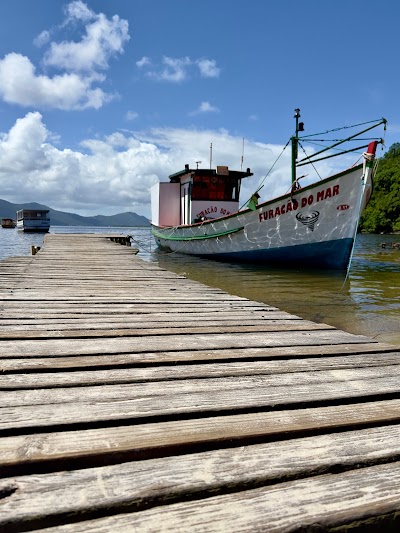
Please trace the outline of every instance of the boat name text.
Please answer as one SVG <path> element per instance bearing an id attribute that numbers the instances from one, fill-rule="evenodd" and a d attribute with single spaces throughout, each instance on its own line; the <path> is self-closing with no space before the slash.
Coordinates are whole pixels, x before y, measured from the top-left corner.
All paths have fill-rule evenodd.
<path id="1" fill-rule="evenodd" d="M 292 211 L 296 211 L 299 207 L 303 208 L 307 206 L 310 206 L 317 202 L 323 201 L 334 196 L 339 195 L 339 184 L 317 192 L 316 197 L 312 194 L 300 198 L 298 202 L 297 199 L 294 199 L 273 209 L 266 210 L 259 213 L 259 220 L 260 222 L 280 216 Z"/>
<path id="2" fill-rule="evenodd" d="M 214 206 L 207 207 L 209 208 L 204 209 L 196 215 L 196 219 L 198 217 L 204 217 L 210 214 L 217 213 L 218 211 L 218 207 Z M 223 216 L 231 214 L 230 213 L 230 211 L 226 209 L 221 207 L 219 210 L 219 214 Z"/>

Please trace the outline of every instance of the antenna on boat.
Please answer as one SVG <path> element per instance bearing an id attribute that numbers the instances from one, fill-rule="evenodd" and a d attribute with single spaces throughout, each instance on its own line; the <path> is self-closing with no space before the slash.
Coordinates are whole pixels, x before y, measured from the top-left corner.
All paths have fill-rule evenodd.
<path id="1" fill-rule="evenodd" d="M 212 142 L 210 145 L 210 170 L 212 167 Z"/>
<path id="2" fill-rule="evenodd" d="M 294 111 L 294 117 L 296 120 L 296 126 L 295 135 L 291 137 L 292 149 L 292 183 L 296 183 L 296 163 L 298 155 L 298 131 L 304 131 L 304 123 L 302 122 L 299 123 L 300 113 L 300 109 L 296 108 Z"/>
<path id="3" fill-rule="evenodd" d="M 198 169 L 199 168 L 199 164 L 203 163 L 201 162 L 203 161 L 196 161 L 196 168 Z"/>
<path id="4" fill-rule="evenodd" d="M 241 162 L 240 169 L 242 172 L 244 157 L 244 137 L 242 140 L 242 149 Z"/>

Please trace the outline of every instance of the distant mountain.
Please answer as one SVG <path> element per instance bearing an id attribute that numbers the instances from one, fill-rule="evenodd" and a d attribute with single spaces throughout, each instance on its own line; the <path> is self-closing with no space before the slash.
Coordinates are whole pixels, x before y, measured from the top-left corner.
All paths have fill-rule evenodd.
<path id="1" fill-rule="evenodd" d="M 58 211 L 41 204 L 35 203 L 14 204 L 0 199 L 0 218 L 16 218 L 16 211 L 22 209 L 48 209 L 49 211 L 51 225 L 58 226 L 81 226 L 114 227 L 125 227 L 150 226 L 149 220 L 145 217 L 132 212 L 126 212 L 110 216 L 100 215 L 88 217 L 66 212 Z"/>

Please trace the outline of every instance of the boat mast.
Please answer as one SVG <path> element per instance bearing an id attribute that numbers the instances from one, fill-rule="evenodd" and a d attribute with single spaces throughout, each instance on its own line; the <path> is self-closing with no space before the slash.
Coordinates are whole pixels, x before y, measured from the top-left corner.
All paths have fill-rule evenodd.
<path id="1" fill-rule="evenodd" d="M 296 183 L 296 163 L 298 155 L 298 132 L 303 130 L 303 123 L 299 123 L 300 114 L 300 110 L 301 109 L 297 108 L 293 111 L 295 112 L 294 117 L 296 120 L 296 126 L 295 135 L 291 137 L 292 153 L 292 183 Z"/>

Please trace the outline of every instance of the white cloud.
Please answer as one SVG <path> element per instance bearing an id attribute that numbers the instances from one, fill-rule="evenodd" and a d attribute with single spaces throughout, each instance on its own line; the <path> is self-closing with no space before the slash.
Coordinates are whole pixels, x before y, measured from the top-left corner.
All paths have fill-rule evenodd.
<path id="1" fill-rule="evenodd" d="M 144 56 L 140 60 L 136 62 L 136 64 L 138 68 L 142 68 L 146 66 L 151 65 L 151 61 L 148 57 Z"/>
<path id="2" fill-rule="evenodd" d="M 148 76 L 153 78 L 153 79 L 177 83 L 184 81 L 187 77 L 187 67 L 192 64 L 191 60 L 187 57 L 181 58 L 177 58 L 163 57 L 162 62 L 164 66 L 160 71 L 149 71 Z"/>
<path id="3" fill-rule="evenodd" d="M 141 69 L 147 69 L 144 74 L 148 77 L 158 81 L 164 81 L 178 83 L 189 79 L 191 74 L 191 69 L 197 67 L 199 70 L 202 77 L 207 78 L 216 78 L 220 75 L 220 70 L 216 65 L 216 61 L 212 59 L 201 59 L 193 61 L 190 57 L 175 58 L 164 56 L 161 65 L 154 65 L 150 58 L 144 56 L 142 59 L 136 62 L 137 67 Z"/>
<path id="4" fill-rule="evenodd" d="M 0 152 L 1 170 L 2 174 L 12 172 L 14 179 L 17 174 L 23 175 L 25 173 L 43 169 L 49 166 L 41 147 L 45 143 L 48 133 L 46 128 L 42 122 L 42 116 L 37 112 L 33 113 L 29 113 L 23 118 L 17 120 L 15 124 L 8 133 L 3 135 L 0 144 Z M 12 179 L 11 186 L 16 187 L 15 181 Z"/>
<path id="5" fill-rule="evenodd" d="M 202 161 L 206 167 L 210 158 L 210 143 L 213 147 L 212 166 L 227 165 L 233 169 L 240 169 L 243 139 L 224 131 L 162 128 L 144 132 L 116 132 L 102 139 L 86 139 L 81 142 L 82 150 L 58 149 L 52 142 L 52 136 L 39 113 L 35 112 L 18 119 L 10 131 L 0 136 L 0 179 L 1 197 L 12 202 L 36 201 L 60 210 L 77 212 L 83 215 L 96 214 L 113 214 L 130 210 L 150 217 L 150 197 L 149 188 L 158 181 L 166 181 L 169 175 L 184 168 L 185 163 L 194 167 L 196 161 Z M 282 151 L 284 147 L 245 140 L 243 168 L 251 167 L 254 178 L 244 180 L 242 187 L 242 199 L 244 204 L 256 189 Z M 262 200 L 288 192 L 291 182 L 290 161 L 292 157 L 288 148 L 279 160 L 279 164 L 268 177 L 261 192 Z M 322 169 L 324 176 L 329 175 L 332 168 L 326 161 Z"/>
<path id="6" fill-rule="evenodd" d="M 58 209 L 88 214 L 95 213 L 111 214 L 129 210 L 150 216 L 150 186 L 160 180 L 165 181 L 169 175 L 184 167 L 186 163 L 193 165 L 199 160 L 208 161 L 210 141 L 214 148 L 213 164 L 227 164 L 233 168 L 239 168 L 243 139 L 230 136 L 228 132 L 169 129 L 153 130 L 147 133 L 117 132 L 103 139 L 87 139 L 82 142 L 82 150 L 59 149 L 51 143 L 51 135 L 38 112 L 30 113 L 18 120 L 8 133 L 3 134 L 0 143 L 0 184 L 3 198 L 13 202 L 36 201 Z M 252 157 L 256 172 L 260 176 L 264 170 L 265 162 L 271 159 L 274 150 L 266 145 L 250 143 L 248 150 Z"/>
<path id="7" fill-rule="evenodd" d="M 69 71 L 89 71 L 108 68 L 108 60 L 115 55 L 123 53 L 123 45 L 129 40 L 128 23 L 126 20 L 122 20 L 116 15 L 109 20 L 104 14 L 101 13 L 96 15 L 92 15 L 93 22 L 87 24 L 85 28 L 85 34 L 80 41 L 64 41 L 60 43 L 52 42 L 49 49 L 44 58 L 44 65 L 50 66 Z M 76 2 L 78 5 L 82 2 Z"/>
<path id="8" fill-rule="evenodd" d="M 215 112 L 219 112 L 219 109 L 216 107 L 211 105 L 209 102 L 206 101 L 201 103 L 198 109 L 190 113 L 190 115 L 195 115 L 205 113 Z"/>
<path id="9" fill-rule="evenodd" d="M 75 73 L 61 75 L 50 78 L 46 76 L 36 74 L 34 66 L 28 58 L 19 54 L 10 53 L 0 63 L 0 96 L 5 102 L 28 106 L 46 107 L 67 110 L 93 108 L 97 109 L 113 97 L 103 92 L 100 88 L 93 88 L 94 81 L 103 81 L 99 75 L 90 77 L 80 77 Z"/>
<path id="10" fill-rule="evenodd" d="M 213 60 L 205 59 L 201 59 L 196 62 L 199 68 L 202 77 L 213 78 L 219 77 L 220 71 L 220 70 L 216 65 L 216 61 L 212 59 Z"/>
<path id="11" fill-rule="evenodd" d="M 105 75 L 98 71 L 107 69 L 109 60 L 116 55 L 123 53 L 123 46 L 129 40 L 128 22 L 114 15 L 110 20 L 102 13 L 96 14 L 79 0 L 68 4 L 66 9 L 67 19 L 64 25 L 73 21 L 85 24 L 83 37 L 78 41 L 51 42 L 43 61 L 46 67 L 54 67 L 63 71 L 61 74 L 53 76 L 38 73 L 29 58 L 14 52 L 7 54 L 0 62 L 0 96 L 5 102 L 28 106 L 36 106 L 42 108 L 53 108 L 65 110 L 74 110 L 91 108 L 98 109 L 116 96 L 105 92 L 97 85 L 105 81 Z M 43 45 L 50 39 L 50 32 L 44 31 L 35 39 L 36 45 Z"/>
<path id="12" fill-rule="evenodd" d="M 46 45 L 50 40 L 51 36 L 49 31 L 45 30 L 44 30 L 33 40 L 35 46 L 40 47 Z"/>
<path id="13" fill-rule="evenodd" d="M 95 18 L 95 14 L 85 3 L 80 0 L 76 0 L 67 5 L 65 9 L 68 18 L 66 22 L 67 23 L 75 19 L 75 20 L 88 21 Z"/>
<path id="14" fill-rule="evenodd" d="M 133 111 L 127 111 L 126 116 L 125 114 L 125 119 L 129 121 L 132 121 L 137 119 L 139 115 L 137 112 Z"/>

